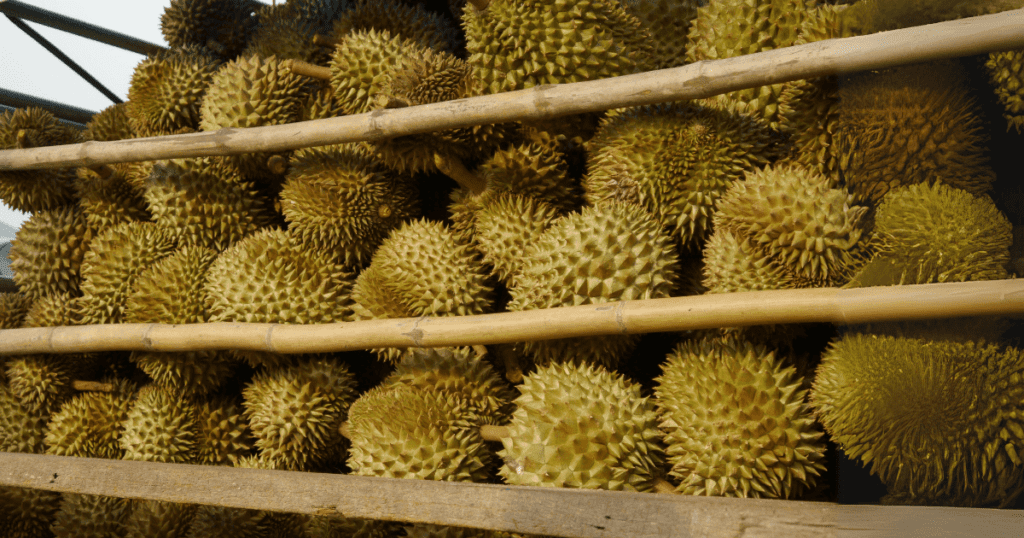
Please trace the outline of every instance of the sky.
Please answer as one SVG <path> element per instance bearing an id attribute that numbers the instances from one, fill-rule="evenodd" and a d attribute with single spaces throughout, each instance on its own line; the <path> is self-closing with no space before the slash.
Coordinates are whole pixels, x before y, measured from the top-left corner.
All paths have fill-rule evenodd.
<path id="1" fill-rule="evenodd" d="M 0 15 L 0 87 L 97 112 L 113 104 L 110 100 L 14 25 L 4 16 Z M 160 31 L 160 17 L 171 0 L 21 0 L 22 2 L 163 46 L 167 45 Z M 130 80 L 135 66 L 143 59 L 141 55 L 30 22 L 25 22 L 61 50 L 121 99 L 126 100 Z M 0 201 L 0 221 L 18 229 L 28 215 L 6 207 Z"/>

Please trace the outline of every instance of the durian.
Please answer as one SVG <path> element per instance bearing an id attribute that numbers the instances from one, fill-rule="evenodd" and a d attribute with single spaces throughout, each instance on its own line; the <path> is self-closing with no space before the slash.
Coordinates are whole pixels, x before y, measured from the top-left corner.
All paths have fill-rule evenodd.
<path id="1" fill-rule="evenodd" d="M 493 273 L 500 280 L 508 285 L 520 268 L 527 246 L 533 243 L 559 216 L 557 210 L 546 203 L 533 198 L 505 192 L 498 195 L 479 210 L 475 216 L 474 237 L 483 255 L 483 261 L 494 268 Z"/>
<path id="2" fill-rule="evenodd" d="M 660 444 L 661 433 L 657 430 L 657 413 L 651 400 L 641 397 L 639 385 L 595 365 L 551 364 L 524 377 L 507 435 L 502 438 L 503 450 L 497 454 L 506 462 L 498 472 L 508 484 L 634 491 L 652 491 L 663 461 L 663 450 Z"/>
<path id="3" fill-rule="evenodd" d="M 773 351 L 737 338 L 706 339 L 681 343 L 667 359 L 655 390 L 658 405 L 663 418 L 660 427 L 664 432 L 671 475 L 681 481 L 676 491 L 692 495 L 776 498 L 792 498 L 811 488 L 824 470 L 825 445 L 810 413 L 806 400 L 807 392 L 793 367 L 786 367 Z"/>
<path id="4" fill-rule="evenodd" d="M 345 114 L 358 114 L 368 112 L 376 108 L 378 96 L 389 82 L 393 73 L 398 71 L 411 59 L 418 59 L 427 53 L 427 49 L 409 40 L 404 40 L 397 36 L 393 37 L 387 30 L 379 31 L 371 29 L 352 33 L 344 37 L 333 53 L 331 63 L 331 83 L 335 98 Z"/>
<path id="5" fill-rule="evenodd" d="M 47 416 L 54 412 L 64 400 L 72 395 L 72 380 L 87 377 L 93 369 L 96 361 L 94 356 L 78 354 L 67 355 L 59 354 L 41 354 L 10 357 L 5 367 L 10 390 L 28 409 L 41 411 Z"/>
<path id="6" fill-rule="evenodd" d="M 78 294 L 83 261 L 94 235 L 94 231 L 88 224 L 84 213 L 73 206 L 35 213 L 18 230 L 9 255 L 15 280 L 21 292 L 33 298 L 59 294 Z"/>
<path id="7" fill-rule="evenodd" d="M 73 186 L 75 172 L 73 168 L 57 168 L 40 170 L 0 171 L 0 201 L 15 210 L 31 213 L 56 209 L 74 203 L 75 197 Z M 0 113 L 0 150 L 27 148 L 67 144 L 77 142 L 80 135 L 72 128 L 60 123 L 54 115 L 40 108 L 26 108 Z"/>
<path id="8" fill-rule="evenodd" d="M 379 32 L 386 31 L 394 36 L 410 40 L 421 46 L 440 51 L 455 53 L 458 43 L 461 39 L 458 29 L 444 17 L 429 11 L 421 4 L 409 4 L 394 0 L 358 0 L 352 8 L 345 11 L 334 21 L 331 36 L 335 41 L 340 41 L 354 32 L 373 29 Z"/>
<path id="9" fill-rule="evenodd" d="M 124 423 L 124 429 L 119 443 L 124 452 L 123 459 L 130 460 L 175 463 L 195 463 L 197 456 L 198 409 L 194 402 L 177 394 L 170 390 L 154 385 L 148 385 L 139 390 Z"/>
<path id="10" fill-rule="evenodd" d="M 255 444 L 241 404 L 232 399 L 220 397 L 198 403 L 197 422 L 197 463 L 208 465 L 234 465 L 241 459 L 250 455 Z"/>
<path id="11" fill-rule="evenodd" d="M 87 223 L 92 229 L 97 231 L 131 221 L 150 221 L 151 216 L 142 195 L 143 191 L 135 186 L 128 176 L 140 168 L 139 163 L 107 165 L 104 175 L 89 168 L 77 168 L 74 189 L 79 200 L 78 205 L 85 214 Z"/>
<path id="12" fill-rule="evenodd" d="M 0 329 L 11 329 L 21 327 L 23 322 L 33 303 L 31 298 L 21 293 L 0 293 Z"/>
<path id="13" fill-rule="evenodd" d="M 95 495 L 84 495 L 67 493 L 62 496 L 59 509 L 54 518 L 51 529 L 55 538 L 104 538 L 123 537 L 125 533 L 125 523 L 130 513 L 131 504 L 128 499 Z"/>
<path id="14" fill-rule="evenodd" d="M 265 6 L 256 0 L 173 0 L 161 16 L 161 31 L 167 42 L 172 48 L 182 48 L 189 45 L 206 48 L 225 59 L 233 58 L 242 50 L 251 34 L 255 30 L 257 19 L 255 14 Z"/>
<path id="15" fill-rule="evenodd" d="M 34 408 L 21 402 L 20 398 L 4 383 L 0 383 L 0 452 L 40 453 L 44 451 L 44 441 L 48 416 L 46 409 Z"/>
<path id="16" fill-rule="evenodd" d="M 196 511 L 196 505 L 137 499 L 131 501 L 130 515 L 125 519 L 125 538 L 176 538 L 184 535 L 187 531 Z"/>
<path id="17" fill-rule="evenodd" d="M 129 89 L 126 113 L 129 117 L 132 130 L 142 136 L 153 136 L 169 134 L 186 130 L 196 130 L 199 126 L 199 110 L 205 93 L 221 64 L 199 47 L 187 46 L 155 54 L 145 59 L 135 68 Z"/>
<path id="18" fill-rule="evenodd" d="M 57 492 L 28 488 L 0 486 L 0 528 L 4 532 L 3 536 L 13 538 L 51 538 L 50 526 L 55 514 L 60 506 L 61 494 Z"/>
<path id="19" fill-rule="evenodd" d="M 627 12 L 639 19 L 642 25 L 651 35 L 653 46 L 651 54 L 650 69 L 662 69 L 680 66 L 686 63 L 687 36 L 691 25 L 697 14 L 697 9 L 707 2 L 702 0 L 627 0 L 622 2 Z"/>
<path id="20" fill-rule="evenodd" d="M 890 502 L 960 506 L 1008 506 L 1021 491 L 1024 468 L 1019 454 L 1024 435 L 1020 421 L 1022 396 L 1021 375 L 1024 364 L 1024 354 L 1015 348 L 972 342 L 933 341 L 866 334 L 849 334 L 832 343 L 818 368 L 811 399 L 820 422 L 849 457 L 860 459 L 889 487 Z"/>
<path id="21" fill-rule="evenodd" d="M 115 380 L 113 392 L 81 392 L 63 404 L 60 409 L 50 417 L 45 437 L 46 453 L 54 455 L 114 459 L 120 459 L 124 453 L 120 443 L 123 422 L 127 419 L 136 391 L 135 384 L 124 380 Z"/>
<path id="22" fill-rule="evenodd" d="M 257 26 L 247 46 L 240 56 L 249 57 L 256 55 L 265 58 L 272 56 L 282 59 L 294 59 L 316 64 L 326 63 L 329 55 L 313 42 L 316 34 L 327 34 L 330 30 L 332 20 L 336 17 L 338 9 L 349 2 L 345 1 L 317 2 L 320 6 L 315 6 L 310 2 L 290 1 L 285 3 L 264 7 L 259 14 Z M 320 7 L 325 9 L 314 9 Z"/>
<path id="23" fill-rule="evenodd" d="M 136 135 L 132 128 L 127 110 L 130 105 L 126 102 L 111 105 L 93 116 L 88 123 L 82 134 L 83 141 L 113 141 L 134 138 Z"/>
<path id="24" fill-rule="evenodd" d="M 989 73 L 989 78 L 995 89 L 995 93 L 1000 103 L 1004 108 L 1003 115 L 1007 122 L 1008 128 L 1013 128 L 1019 133 L 1024 131 L 1024 49 L 996 52 L 990 53 L 989 58 L 985 65 Z"/>
<path id="25" fill-rule="evenodd" d="M 703 284 L 710 293 L 723 293 L 797 288 L 804 287 L 803 282 L 787 271 L 780 263 L 754 247 L 750 239 L 739 237 L 727 229 L 723 228 L 716 230 L 708 240 L 704 249 Z"/>

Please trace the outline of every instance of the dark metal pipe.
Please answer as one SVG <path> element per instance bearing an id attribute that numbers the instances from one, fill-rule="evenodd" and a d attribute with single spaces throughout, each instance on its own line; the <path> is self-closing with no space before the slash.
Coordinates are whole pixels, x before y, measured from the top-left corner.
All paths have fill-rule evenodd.
<path id="1" fill-rule="evenodd" d="M 140 54 L 147 55 L 166 50 L 163 46 L 151 43 L 123 34 L 109 30 L 50 11 L 15 0 L 0 0 L 0 11 L 11 17 L 16 17 L 104 43 Z"/>
<path id="2" fill-rule="evenodd" d="M 5 89 L 0 88 L 0 107 L 15 109 L 29 107 L 38 107 L 48 110 L 58 118 L 66 121 L 74 126 L 84 128 L 85 124 L 89 122 L 96 113 L 69 105 L 36 97 Z"/>

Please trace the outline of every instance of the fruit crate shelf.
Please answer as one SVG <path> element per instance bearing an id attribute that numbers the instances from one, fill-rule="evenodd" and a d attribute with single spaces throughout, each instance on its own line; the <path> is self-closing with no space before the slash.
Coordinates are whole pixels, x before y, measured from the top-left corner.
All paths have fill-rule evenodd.
<path id="1" fill-rule="evenodd" d="M 633 493 L 375 478 L 343 475 L 0 453 L 0 485 L 240 508 L 438 524 L 567 537 L 870 536 L 924 534 L 931 536 L 1020 536 L 1024 515 L 1019 511 L 952 508 L 838 505 L 829 503 L 692 497 L 659 493 Z M 268 151 L 386 138 L 478 124 L 534 119 L 711 96 L 743 88 L 1024 47 L 1024 9 L 997 14 L 859 37 L 825 41 L 740 57 L 591 82 L 551 86 L 422 106 L 277 126 L 119 141 L 0 151 L 0 170 L 32 169 Z M 678 330 L 774 322 L 826 321 L 840 323 L 971 315 L 1024 314 L 1024 279 L 853 290 L 817 289 L 676 298 L 459 318 L 424 318 L 313 326 L 210 324 L 187 326 L 129 325 L 0 330 L 0 354 L 121 349 L 179 350 L 239 347 L 294 352 L 416 345 L 484 344 L 556 337 Z"/>

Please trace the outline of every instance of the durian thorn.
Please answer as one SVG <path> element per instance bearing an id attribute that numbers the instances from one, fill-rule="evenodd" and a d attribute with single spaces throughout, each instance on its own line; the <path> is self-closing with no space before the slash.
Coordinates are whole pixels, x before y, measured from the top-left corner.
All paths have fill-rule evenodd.
<path id="1" fill-rule="evenodd" d="M 482 345 L 474 345 L 472 346 L 473 350 L 477 353 L 477 355 L 482 357 L 488 353 L 488 350 L 486 346 Z"/>
<path id="2" fill-rule="evenodd" d="M 108 179 L 114 173 L 114 169 L 108 165 L 102 165 L 90 166 L 89 169 L 98 175 L 102 179 Z"/>
<path id="3" fill-rule="evenodd" d="M 115 391 L 114 385 L 115 384 L 91 381 L 73 380 L 72 384 L 72 388 L 77 391 L 109 392 L 110 393 Z"/>
<path id="4" fill-rule="evenodd" d="M 676 487 L 669 482 L 663 478 L 660 477 L 655 479 L 653 486 L 655 493 L 659 493 L 676 494 L 677 492 Z"/>
<path id="5" fill-rule="evenodd" d="M 284 157 L 280 155 L 273 155 L 268 158 L 267 165 L 268 169 L 273 173 L 277 175 L 283 175 L 287 173 L 288 169 L 288 160 Z"/>
<path id="6" fill-rule="evenodd" d="M 468 0 L 470 4 L 471 4 L 479 11 L 486 10 L 491 0 Z"/>
<path id="7" fill-rule="evenodd" d="M 316 34 L 313 39 L 313 43 L 318 46 L 327 47 L 334 47 L 340 45 L 341 41 L 325 35 L 320 34 Z"/>
<path id="8" fill-rule="evenodd" d="M 300 60 L 290 60 L 291 64 L 291 71 L 297 74 L 326 81 L 331 80 L 331 68 L 314 65 Z"/>
<path id="9" fill-rule="evenodd" d="M 506 426 L 490 425 L 482 425 L 480 428 L 480 437 L 486 441 L 496 441 L 500 442 L 502 438 L 507 438 L 511 437 L 510 429 Z"/>
<path id="10" fill-rule="evenodd" d="M 16 147 L 19 149 L 27 149 L 31 147 L 31 146 L 28 140 L 28 131 L 25 129 L 18 129 L 16 136 Z"/>
<path id="11" fill-rule="evenodd" d="M 443 156 L 438 153 L 434 153 L 434 162 L 439 171 L 456 181 L 461 186 L 469 190 L 475 195 L 481 195 L 486 189 L 486 182 L 483 178 L 467 169 L 459 159 Z"/>

